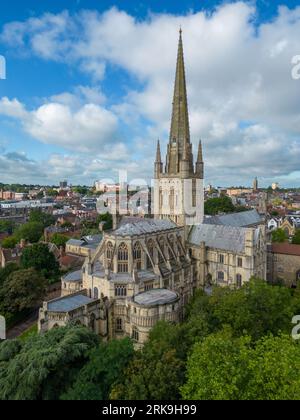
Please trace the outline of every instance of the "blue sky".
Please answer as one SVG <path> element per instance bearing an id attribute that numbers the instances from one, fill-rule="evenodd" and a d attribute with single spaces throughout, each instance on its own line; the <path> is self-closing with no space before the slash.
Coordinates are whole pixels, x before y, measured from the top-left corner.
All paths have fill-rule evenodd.
<path id="1" fill-rule="evenodd" d="M 51 184 L 65 178 L 74 183 L 91 183 L 97 179 L 108 178 L 116 179 L 118 170 L 129 170 L 129 178 L 151 178 L 156 139 L 160 138 L 165 152 L 169 128 L 179 26 L 183 27 L 192 139 L 195 145 L 200 137 L 203 139 L 206 168 L 206 181 L 218 185 L 250 184 L 255 176 L 259 176 L 262 185 L 269 185 L 273 179 L 286 186 L 299 186 L 300 120 L 299 81 L 291 77 L 293 57 L 300 55 L 300 9 L 295 1 L 224 2 L 218 1 L 153 1 L 149 2 L 94 0 L 47 0 L 42 2 L 35 0 L 13 0 L 1 7 L 0 22 L 0 54 L 5 57 L 7 65 L 7 79 L 0 82 L 0 182 L 26 182 Z"/>

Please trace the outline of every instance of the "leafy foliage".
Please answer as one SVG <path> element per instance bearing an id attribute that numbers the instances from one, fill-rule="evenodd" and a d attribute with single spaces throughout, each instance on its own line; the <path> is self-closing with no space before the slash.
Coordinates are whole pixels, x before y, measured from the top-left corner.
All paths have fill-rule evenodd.
<path id="1" fill-rule="evenodd" d="M 55 233 L 51 238 L 51 243 L 55 244 L 58 247 L 65 247 L 65 246 L 69 239 L 69 237 L 65 235 L 57 233 Z"/>
<path id="2" fill-rule="evenodd" d="M 45 228 L 54 224 L 55 222 L 55 217 L 50 214 L 43 212 L 40 210 L 31 210 L 29 218 L 29 222 L 34 223 L 39 223 Z"/>
<path id="3" fill-rule="evenodd" d="M 18 242 L 17 238 L 15 236 L 11 236 L 2 240 L 1 245 L 4 249 L 14 249 L 16 246 Z"/>
<path id="4" fill-rule="evenodd" d="M 122 381 L 123 369 L 133 357 L 134 351 L 132 342 L 128 338 L 120 341 L 114 340 L 108 343 L 101 343 L 98 347 L 93 350 L 89 356 L 89 360 L 79 373 L 75 382 L 70 390 L 60 398 L 64 400 L 104 400 L 108 399 L 112 387 L 117 380 Z"/>
<path id="5" fill-rule="evenodd" d="M 272 242 L 278 243 L 282 243 L 286 241 L 287 239 L 286 234 L 284 230 L 279 228 L 279 229 L 274 230 L 272 233 Z"/>
<path id="6" fill-rule="evenodd" d="M 1 308 L 5 314 L 7 312 L 11 313 L 20 312 L 26 309 L 33 308 L 44 297 L 45 289 L 45 279 L 37 272 L 31 268 L 32 269 L 14 271 L 5 279 L 0 289 L 0 294 Z"/>
<path id="7" fill-rule="evenodd" d="M 156 325 L 152 332 L 149 340 L 141 351 L 137 352 L 134 358 L 129 364 L 128 368 L 125 371 L 125 379 L 118 383 L 111 392 L 111 399 L 140 400 L 171 400 L 179 398 L 179 388 L 182 383 L 184 376 L 184 363 L 179 357 L 175 347 L 177 340 L 177 328 L 169 324 L 163 322 Z"/>
<path id="8" fill-rule="evenodd" d="M 215 215 L 219 213 L 230 213 L 235 211 L 235 208 L 229 196 L 223 195 L 223 196 L 216 198 L 211 198 L 205 201 L 205 214 L 208 215 Z"/>
<path id="9" fill-rule="evenodd" d="M 24 249 L 21 258 L 21 264 L 24 269 L 33 268 L 35 269 L 48 279 L 59 274 L 59 265 L 55 258 L 54 253 L 50 252 L 48 246 L 42 243 L 37 243 Z"/>
<path id="10" fill-rule="evenodd" d="M 182 388 L 182 395 L 184 399 L 235 400 L 291 400 L 300 398 L 300 347 L 287 335 L 276 337 L 269 336 L 261 339 L 252 347 L 250 338 L 246 336 L 235 338 L 231 336 L 230 331 L 226 330 L 209 336 L 202 342 L 196 343 L 188 361 L 187 382 Z"/>
<path id="11" fill-rule="evenodd" d="M 15 236 L 19 242 L 22 238 L 30 243 L 35 243 L 39 241 L 43 234 L 44 228 L 42 223 L 38 222 L 28 222 L 17 229 L 15 233 Z"/>
<path id="12" fill-rule="evenodd" d="M 88 358 L 89 351 L 95 347 L 98 343 L 98 339 L 96 335 L 85 327 L 79 326 L 69 326 L 62 328 L 54 329 L 43 335 L 34 335 L 28 338 L 25 342 L 17 341 L 9 341 L 0 344 L 0 399 L 5 400 L 49 400 L 58 399 L 60 395 L 74 380 Z"/>
<path id="13" fill-rule="evenodd" d="M 292 239 L 292 243 L 295 244 L 300 245 L 300 229 L 298 229 Z"/>

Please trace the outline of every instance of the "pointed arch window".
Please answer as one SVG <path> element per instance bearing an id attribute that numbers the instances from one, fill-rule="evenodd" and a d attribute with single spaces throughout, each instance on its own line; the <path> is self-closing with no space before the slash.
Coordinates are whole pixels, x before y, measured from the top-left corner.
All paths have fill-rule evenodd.
<path id="1" fill-rule="evenodd" d="M 118 272 L 123 273 L 128 273 L 128 248 L 126 244 L 124 243 L 123 243 L 119 246 L 118 251 Z"/>
<path id="2" fill-rule="evenodd" d="M 106 252 L 107 260 L 109 265 L 112 270 L 113 268 L 113 261 L 114 251 L 114 247 L 112 243 L 110 242 L 108 242 Z"/>
<path id="3" fill-rule="evenodd" d="M 164 259 L 163 257 L 165 254 L 165 243 L 163 238 L 160 238 L 159 241 L 160 248 L 160 252 L 158 254 L 159 263 L 164 263 Z"/>
<path id="4" fill-rule="evenodd" d="M 153 262 L 154 260 L 154 244 L 152 239 L 150 239 L 147 244 L 148 251 L 151 258 Z M 152 264 L 150 259 L 148 255 L 147 256 L 147 268 L 152 268 Z"/>
<path id="5" fill-rule="evenodd" d="M 141 244 L 138 242 L 136 242 L 134 246 L 133 252 L 133 256 L 134 260 L 137 270 L 141 270 L 142 262 L 142 251 Z"/>

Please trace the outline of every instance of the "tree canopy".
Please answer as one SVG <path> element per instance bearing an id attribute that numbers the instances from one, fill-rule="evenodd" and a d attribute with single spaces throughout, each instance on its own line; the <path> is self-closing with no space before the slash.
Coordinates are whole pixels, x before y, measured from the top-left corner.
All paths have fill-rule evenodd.
<path id="1" fill-rule="evenodd" d="M 5 400 L 53 400 L 58 399 L 62 392 L 66 390 L 75 379 L 83 366 L 88 359 L 89 351 L 93 349 L 98 343 L 98 339 L 96 335 L 85 327 L 81 326 L 68 326 L 63 328 L 54 329 L 45 334 L 30 336 L 25 342 L 9 340 L 0 344 L 0 399 Z"/>
<path id="2" fill-rule="evenodd" d="M 229 196 L 223 195 L 221 197 L 215 198 L 211 198 L 205 201 L 204 209 L 206 215 L 215 215 L 219 213 L 230 213 L 235 211 L 235 207 L 232 202 L 232 201 Z"/>
<path id="3" fill-rule="evenodd" d="M 286 234 L 284 230 L 279 228 L 273 231 L 272 232 L 272 242 L 277 243 L 282 243 L 286 241 L 287 239 L 287 238 Z"/>
<path id="4" fill-rule="evenodd" d="M 66 400 L 105 400 L 109 399 L 110 392 L 112 387 L 116 381 L 122 381 L 123 371 L 123 367 L 126 366 L 133 357 L 134 353 L 133 345 L 130 339 L 127 338 L 122 340 L 113 340 L 108 343 L 102 343 L 92 351 L 86 364 L 79 373 L 74 384 L 65 394 L 61 396 L 61 399 Z"/>
<path id="5" fill-rule="evenodd" d="M 29 268 L 33 268 L 40 272 L 48 279 L 54 276 L 55 278 L 59 273 L 59 265 L 55 258 L 54 253 L 50 252 L 48 246 L 43 243 L 37 243 L 30 246 L 26 247 L 23 251 L 21 258 L 21 266 L 26 269 Z"/>
<path id="6" fill-rule="evenodd" d="M 203 400 L 300 400 L 300 346 L 295 343 L 289 335 L 281 335 L 277 337 L 267 336 L 259 340 L 255 346 L 251 346 L 251 339 L 246 336 L 236 338 L 232 337 L 229 329 L 209 336 L 201 342 L 196 343 L 188 360 L 187 367 L 187 382 L 182 388 L 182 395 L 183 399 Z"/>
<path id="7" fill-rule="evenodd" d="M 34 223 L 38 223 L 44 226 L 42 227 L 45 228 L 54 224 L 55 222 L 55 218 L 53 215 L 40 211 L 42 210 L 37 210 L 33 209 L 35 210 L 31 210 L 29 218 L 29 222 Z"/>
<path id="8" fill-rule="evenodd" d="M 39 241 L 42 236 L 44 231 L 44 227 L 42 223 L 38 222 L 29 222 L 27 223 L 22 225 L 16 230 L 14 235 L 17 239 L 19 242 L 22 238 L 30 243 L 35 243 Z"/>
<path id="9" fill-rule="evenodd" d="M 296 230 L 295 234 L 292 239 L 292 243 L 295 244 L 300 245 L 300 229 Z"/>
<path id="10" fill-rule="evenodd" d="M 0 291 L 1 310 L 5 313 L 7 312 L 12 313 L 20 312 L 26 309 L 34 308 L 36 304 L 39 304 L 45 293 L 45 280 L 42 275 L 32 268 L 24 270 L 13 271 L 6 277 L 1 286 Z"/>

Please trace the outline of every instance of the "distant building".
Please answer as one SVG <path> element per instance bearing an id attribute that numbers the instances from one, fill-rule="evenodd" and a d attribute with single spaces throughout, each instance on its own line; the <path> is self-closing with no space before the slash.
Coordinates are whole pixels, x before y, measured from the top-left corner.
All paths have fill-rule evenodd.
<path id="1" fill-rule="evenodd" d="M 246 188 L 231 188 L 226 190 L 226 194 L 231 197 L 232 196 L 237 196 L 245 194 L 250 194 L 252 193 L 252 189 Z"/>
<path id="2" fill-rule="evenodd" d="M 279 188 L 279 184 L 276 182 L 271 184 L 273 185 L 271 186 L 273 191 L 277 190 Z"/>
<path id="3" fill-rule="evenodd" d="M 253 191 L 258 191 L 258 178 L 256 177 L 253 182 Z"/>
<path id="4" fill-rule="evenodd" d="M 65 179 L 65 181 L 61 181 L 60 184 L 60 189 L 64 189 L 68 188 L 68 183 Z"/>

